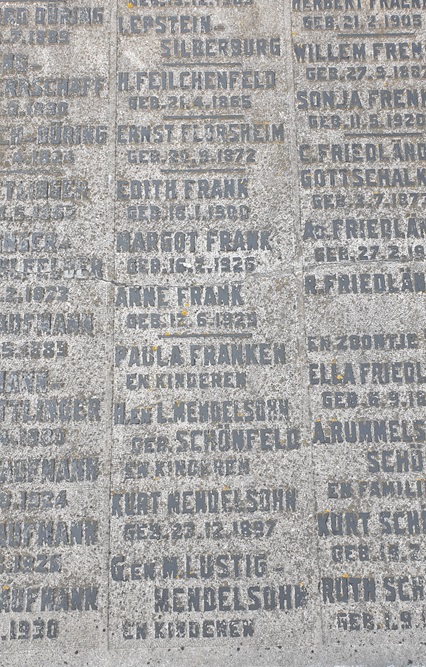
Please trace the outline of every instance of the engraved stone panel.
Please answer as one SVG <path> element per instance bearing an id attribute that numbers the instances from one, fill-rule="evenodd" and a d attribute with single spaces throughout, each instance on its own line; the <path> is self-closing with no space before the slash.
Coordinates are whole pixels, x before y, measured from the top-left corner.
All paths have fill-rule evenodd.
<path id="1" fill-rule="evenodd" d="M 0 0 L 0 183 L 0 657 L 4 667 L 59 665 L 102 667 L 258 665 L 401 667 L 426 664 L 425 531 L 426 355 L 425 351 L 426 61 L 426 0 L 134 0 L 127 2 Z"/>

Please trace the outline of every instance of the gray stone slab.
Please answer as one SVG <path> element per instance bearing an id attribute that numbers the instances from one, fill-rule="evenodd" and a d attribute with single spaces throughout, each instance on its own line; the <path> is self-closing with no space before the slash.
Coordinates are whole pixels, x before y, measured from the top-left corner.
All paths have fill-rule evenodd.
<path id="1" fill-rule="evenodd" d="M 424 0 L 143 0 L 131 2 L 84 3 L 1 0 L 0 158 L 0 446 L 0 666 L 202 666 L 425 667 L 425 533 L 426 361 L 425 357 L 426 55 Z"/>

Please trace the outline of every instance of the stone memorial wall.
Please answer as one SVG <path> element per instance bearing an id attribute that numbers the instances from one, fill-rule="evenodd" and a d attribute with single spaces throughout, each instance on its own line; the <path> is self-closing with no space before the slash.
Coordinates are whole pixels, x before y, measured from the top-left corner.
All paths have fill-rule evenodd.
<path id="1" fill-rule="evenodd" d="M 39 0 L 0 0 L 0 667 L 167 667 L 425 667 L 426 651 L 426 0 Z"/>

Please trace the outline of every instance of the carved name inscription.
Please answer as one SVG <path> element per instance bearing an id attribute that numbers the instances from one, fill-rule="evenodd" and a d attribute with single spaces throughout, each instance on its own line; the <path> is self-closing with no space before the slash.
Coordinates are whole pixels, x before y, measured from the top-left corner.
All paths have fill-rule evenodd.
<path id="1" fill-rule="evenodd" d="M 214 665 L 217 657 L 234 665 L 389 665 L 424 664 L 426 528 L 425 444 L 426 440 L 425 270 L 426 204 L 426 5 L 424 0 L 145 0 L 84 5 L 68 1 L 0 1 L 0 333 L 0 651 L 6 667 L 18 667 L 28 660 L 84 665 L 199 664 Z"/>

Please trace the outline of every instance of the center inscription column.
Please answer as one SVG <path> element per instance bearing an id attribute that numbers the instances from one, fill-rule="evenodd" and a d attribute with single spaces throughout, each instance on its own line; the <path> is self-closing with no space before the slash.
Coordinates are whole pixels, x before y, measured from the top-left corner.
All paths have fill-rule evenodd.
<path id="1" fill-rule="evenodd" d="M 280 1 L 194 3 L 183 12 L 144 1 L 118 9 L 116 235 L 114 436 L 111 497 L 110 642 L 114 648 L 163 647 L 230 641 L 232 646 L 288 642 L 291 635 L 293 648 L 309 640 L 312 632 L 309 585 L 313 575 L 307 563 L 315 561 L 306 518 L 312 510 L 310 468 L 303 450 L 303 411 L 298 368 L 297 281 L 293 273 L 294 248 L 292 188 L 290 164 L 286 60 L 283 55 L 285 27 Z"/>

